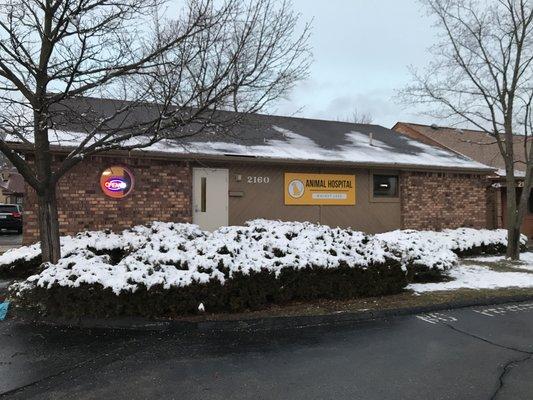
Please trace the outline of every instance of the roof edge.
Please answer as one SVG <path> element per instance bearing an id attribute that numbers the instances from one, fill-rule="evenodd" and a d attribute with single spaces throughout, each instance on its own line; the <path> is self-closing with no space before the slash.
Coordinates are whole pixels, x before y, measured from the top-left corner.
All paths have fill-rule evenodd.
<path id="1" fill-rule="evenodd" d="M 457 130 L 472 132 L 480 134 L 483 134 L 491 136 L 488 132 L 478 129 L 464 128 L 460 127 L 446 126 L 436 125 L 436 129 Z M 392 131 L 398 125 L 402 125 L 410 127 L 413 129 L 415 129 L 410 126 L 417 126 L 429 128 L 432 128 L 432 125 L 419 123 L 401 121 L 397 121 L 391 129 Z M 513 136 L 522 137 L 526 137 L 522 134 L 513 133 Z M 533 138 L 530 136 L 528 136 L 528 140 L 532 140 Z"/>
<path id="2" fill-rule="evenodd" d="M 391 130 L 409 137 L 414 140 L 418 140 L 417 138 L 409 136 L 407 133 L 402 132 L 395 129 L 394 128 L 398 125 L 402 126 L 409 130 L 414 132 L 416 134 L 423 136 L 429 143 L 433 143 L 433 145 L 440 147 L 446 150 L 461 156 L 472 160 L 479 163 L 478 161 L 474 160 L 470 157 L 458 151 L 453 148 L 448 146 L 429 136 L 423 132 L 417 130 L 410 125 L 422 126 L 430 128 L 432 127 L 430 125 L 416 124 L 407 123 L 403 122 L 397 122 Z M 470 130 L 473 132 L 485 133 L 481 131 L 476 131 Z M 444 129 L 455 129 L 453 128 L 441 127 Z M 495 171 L 499 168 L 494 168 Z"/>
<path id="3" fill-rule="evenodd" d="M 423 165 L 419 164 L 383 163 L 336 161 L 305 159 L 292 159 L 261 157 L 216 155 L 201 153 L 180 153 L 180 154 L 157 151 L 138 150 L 112 150 L 100 153 L 96 153 L 90 156 L 100 156 L 109 157 L 118 156 L 134 158 L 150 158 L 168 160 L 198 161 L 235 162 L 252 162 L 274 164 L 281 164 L 304 165 L 315 164 L 334 166 L 348 166 L 360 168 L 391 169 L 397 169 L 413 171 L 443 171 L 461 173 L 477 173 L 489 175 L 498 169 L 487 166 L 483 168 Z M 34 152 L 33 148 L 27 144 L 16 142 L 8 142 L 11 148 L 20 152 L 30 154 Z M 52 145 L 49 150 L 56 154 L 67 154 L 72 151 L 74 147 Z"/>

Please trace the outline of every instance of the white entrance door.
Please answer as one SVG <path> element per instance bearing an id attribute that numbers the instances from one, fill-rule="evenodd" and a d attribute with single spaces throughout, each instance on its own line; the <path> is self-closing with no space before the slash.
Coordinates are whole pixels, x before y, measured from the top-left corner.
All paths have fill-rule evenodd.
<path id="1" fill-rule="evenodd" d="M 201 229 L 212 231 L 222 226 L 228 225 L 228 169 L 222 169 L 198 168 L 193 168 L 193 223 L 199 225 Z"/>

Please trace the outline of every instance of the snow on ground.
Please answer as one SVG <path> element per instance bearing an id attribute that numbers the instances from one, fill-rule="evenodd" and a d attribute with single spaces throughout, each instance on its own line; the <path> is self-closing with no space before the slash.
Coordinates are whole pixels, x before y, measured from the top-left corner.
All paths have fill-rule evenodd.
<path id="1" fill-rule="evenodd" d="M 520 261 L 517 263 L 508 263 L 506 266 L 513 268 L 533 271 L 533 252 L 525 252 L 520 254 Z M 492 263 L 501 262 L 505 260 L 505 255 L 497 255 L 495 256 L 483 256 L 473 257 L 465 259 L 466 261 L 475 262 Z"/>
<path id="2" fill-rule="evenodd" d="M 498 262 L 502 261 L 505 259 L 505 255 L 490 255 L 488 256 L 481 256 L 471 257 L 465 258 L 466 261 L 479 262 L 487 263 Z"/>
<path id="3" fill-rule="evenodd" d="M 533 252 L 528 252 L 526 253 L 522 253 L 520 259 L 520 263 L 514 263 L 510 265 L 510 266 L 514 268 L 526 270 L 533 271 Z"/>
<path id="4" fill-rule="evenodd" d="M 433 283 L 410 284 L 407 288 L 419 293 L 439 291 L 450 291 L 460 289 L 482 289 L 515 288 L 526 288 L 533 287 L 533 274 L 524 272 L 497 272 L 485 266 L 469 265 L 460 264 L 449 271 L 449 276 L 455 280 L 449 282 Z"/>

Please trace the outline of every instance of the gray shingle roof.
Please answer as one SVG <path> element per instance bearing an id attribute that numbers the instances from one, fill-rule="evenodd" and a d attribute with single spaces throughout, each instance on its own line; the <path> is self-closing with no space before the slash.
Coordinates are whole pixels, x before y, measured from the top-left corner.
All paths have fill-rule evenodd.
<path id="1" fill-rule="evenodd" d="M 181 154 L 250 156 L 260 158 L 326 161 L 341 162 L 357 164 L 436 167 L 481 170 L 490 168 L 468 158 L 435 146 L 422 143 L 378 125 L 362 124 L 257 114 L 245 115 L 242 122 L 225 133 L 207 129 L 201 133 L 192 137 L 180 138 L 199 126 L 188 126 L 176 129 L 169 134 L 173 138 L 160 142 L 144 151 L 149 151 Z M 58 144 L 64 146 L 75 145 L 75 141 L 65 139 L 61 132 L 83 132 L 91 122 L 113 114 L 123 106 L 123 102 L 108 99 L 88 98 L 76 98 L 64 103 L 61 108 L 56 109 L 55 128 L 58 132 Z M 150 120 L 157 112 L 158 104 L 142 104 L 108 122 L 110 127 L 133 125 Z M 228 112 L 217 112 L 216 118 L 233 118 L 235 114 Z"/>

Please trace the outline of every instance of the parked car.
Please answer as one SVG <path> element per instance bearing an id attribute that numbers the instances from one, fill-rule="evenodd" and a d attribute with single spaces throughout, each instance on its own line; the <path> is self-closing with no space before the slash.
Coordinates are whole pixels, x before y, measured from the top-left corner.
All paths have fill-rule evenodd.
<path id="1" fill-rule="evenodd" d="M 0 229 L 11 230 L 16 230 L 19 234 L 22 233 L 23 228 L 22 209 L 20 205 L 14 204 L 0 204 Z"/>

